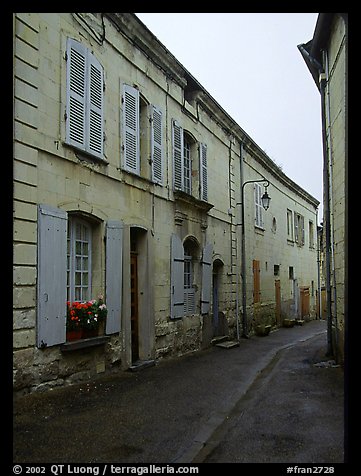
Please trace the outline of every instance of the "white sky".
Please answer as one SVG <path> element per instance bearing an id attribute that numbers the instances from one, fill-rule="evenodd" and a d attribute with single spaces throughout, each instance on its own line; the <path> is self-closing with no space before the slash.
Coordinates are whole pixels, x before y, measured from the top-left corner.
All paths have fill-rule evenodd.
<path id="1" fill-rule="evenodd" d="M 138 17 L 225 110 L 290 178 L 321 202 L 319 209 L 319 222 L 322 221 L 322 148 L 320 94 L 297 47 L 301 43 L 305 43 L 312 39 L 318 13 L 135 13 Z"/>

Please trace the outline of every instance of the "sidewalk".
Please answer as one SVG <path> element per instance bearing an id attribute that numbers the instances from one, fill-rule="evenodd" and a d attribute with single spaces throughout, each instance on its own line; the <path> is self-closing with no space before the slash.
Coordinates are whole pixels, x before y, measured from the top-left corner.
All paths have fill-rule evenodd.
<path id="1" fill-rule="evenodd" d="M 317 335 L 324 335 L 324 345 L 315 356 L 315 362 L 327 359 L 325 355 L 327 344 L 325 321 L 312 321 L 301 326 L 280 329 L 265 337 L 255 337 L 240 340 L 240 346 L 230 349 L 214 347 L 185 357 L 160 362 L 156 365 L 135 373 L 124 372 L 90 382 L 53 390 L 43 394 L 33 394 L 16 399 L 14 403 L 14 446 L 13 463 L 99 463 L 103 462 L 134 463 L 188 463 L 192 461 L 213 433 L 226 418 L 253 382 L 261 370 L 265 368 L 280 351 Z M 326 399 L 328 392 L 321 380 L 319 391 L 324 393 Z"/>

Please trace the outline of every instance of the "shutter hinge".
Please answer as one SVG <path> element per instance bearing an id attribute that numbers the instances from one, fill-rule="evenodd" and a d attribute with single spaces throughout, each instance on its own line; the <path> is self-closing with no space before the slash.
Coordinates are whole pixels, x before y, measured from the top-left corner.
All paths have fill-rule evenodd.
<path id="1" fill-rule="evenodd" d="M 66 50 L 65 53 L 64 58 L 66 62 L 68 59 L 68 53 Z"/>

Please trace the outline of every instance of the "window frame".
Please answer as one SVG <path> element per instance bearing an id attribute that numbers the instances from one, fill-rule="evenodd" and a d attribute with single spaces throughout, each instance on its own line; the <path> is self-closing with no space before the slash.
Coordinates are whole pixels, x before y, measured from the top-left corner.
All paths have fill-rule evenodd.
<path id="1" fill-rule="evenodd" d="M 255 215 L 255 227 L 259 228 L 264 230 L 264 226 L 263 209 L 261 198 L 262 194 L 262 189 L 261 184 L 255 182 L 254 187 L 254 193 Z"/>
<path id="2" fill-rule="evenodd" d="M 305 237 L 304 220 L 304 216 L 297 212 L 294 212 L 294 223 L 295 237 L 295 241 L 298 246 L 304 246 L 305 242 Z"/>
<path id="3" fill-rule="evenodd" d="M 85 302 L 91 299 L 92 285 L 92 226 L 86 221 L 77 217 L 69 217 L 68 222 L 67 249 L 67 280 L 66 284 L 67 294 L 67 301 L 74 302 Z M 88 247 L 87 255 L 82 253 L 77 253 L 77 226 L 85 227 L 88 233 L 88 240 L 79 240 L 78 243 L 88 243 L 87 249 Z M 82 266 L 83 264 L 82 258 L 84 258 L 86 257 L 88 261 L 87 272 L 83 272 L 83 265 L 80 270 L 77 267 L 77 258 L 81 260 Z M 87 286 L 83 285 L 83 278 L 87 273 L 88 279 Z M 80 285 L 77 284 L 76 274 L 80 274 Z M 81 289 L 80 290 L 79 300 L 77 294 L 77 288 Z M 83 293 L 83 289 L 86 289 L 86 297 Z"/>
<path id="4" fill-rule="evenodd" d="M 292 242 L 294 242 L 294 227 L 293 214 L 292 210 L 288 209 L 287 210 L 287 239 Z"/>

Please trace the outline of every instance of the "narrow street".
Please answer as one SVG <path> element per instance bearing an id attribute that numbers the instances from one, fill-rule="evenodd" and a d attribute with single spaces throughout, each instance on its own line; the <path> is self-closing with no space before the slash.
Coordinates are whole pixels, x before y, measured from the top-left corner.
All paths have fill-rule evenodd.
<path id="1" fill-rule="evenodd" d="M 239 402 L 224 423 L 214 434 L 195 461 L 207 463 L 224 463 L 228 462 L 241 463 L 343 463 L 344 414 L 343 409 L 343 370 L 328 361 L 320 362 L 320 350 L 324 342 L 324 335 L 312 338 L 280 352 L 255 380 L 246 395 Z"/>
<path id="2" fill-rule="evenodd" d="M 16 398 L 14 402 L 13 441 L 13 463 L 99 463 L 103 462 L 134 463 L 261 462 L 343 462 L 343 372 L 341 368 L 324 366 L 326 346 L 326 321 L 312 321 L 302 326 L 279 329 L 268 336 L 242 339 L 239 346 L 232 349 L 212 348 L 180 358 L 160 362 L 155 366 L 135 373 L 122 372 L 90 382 Z"/>

